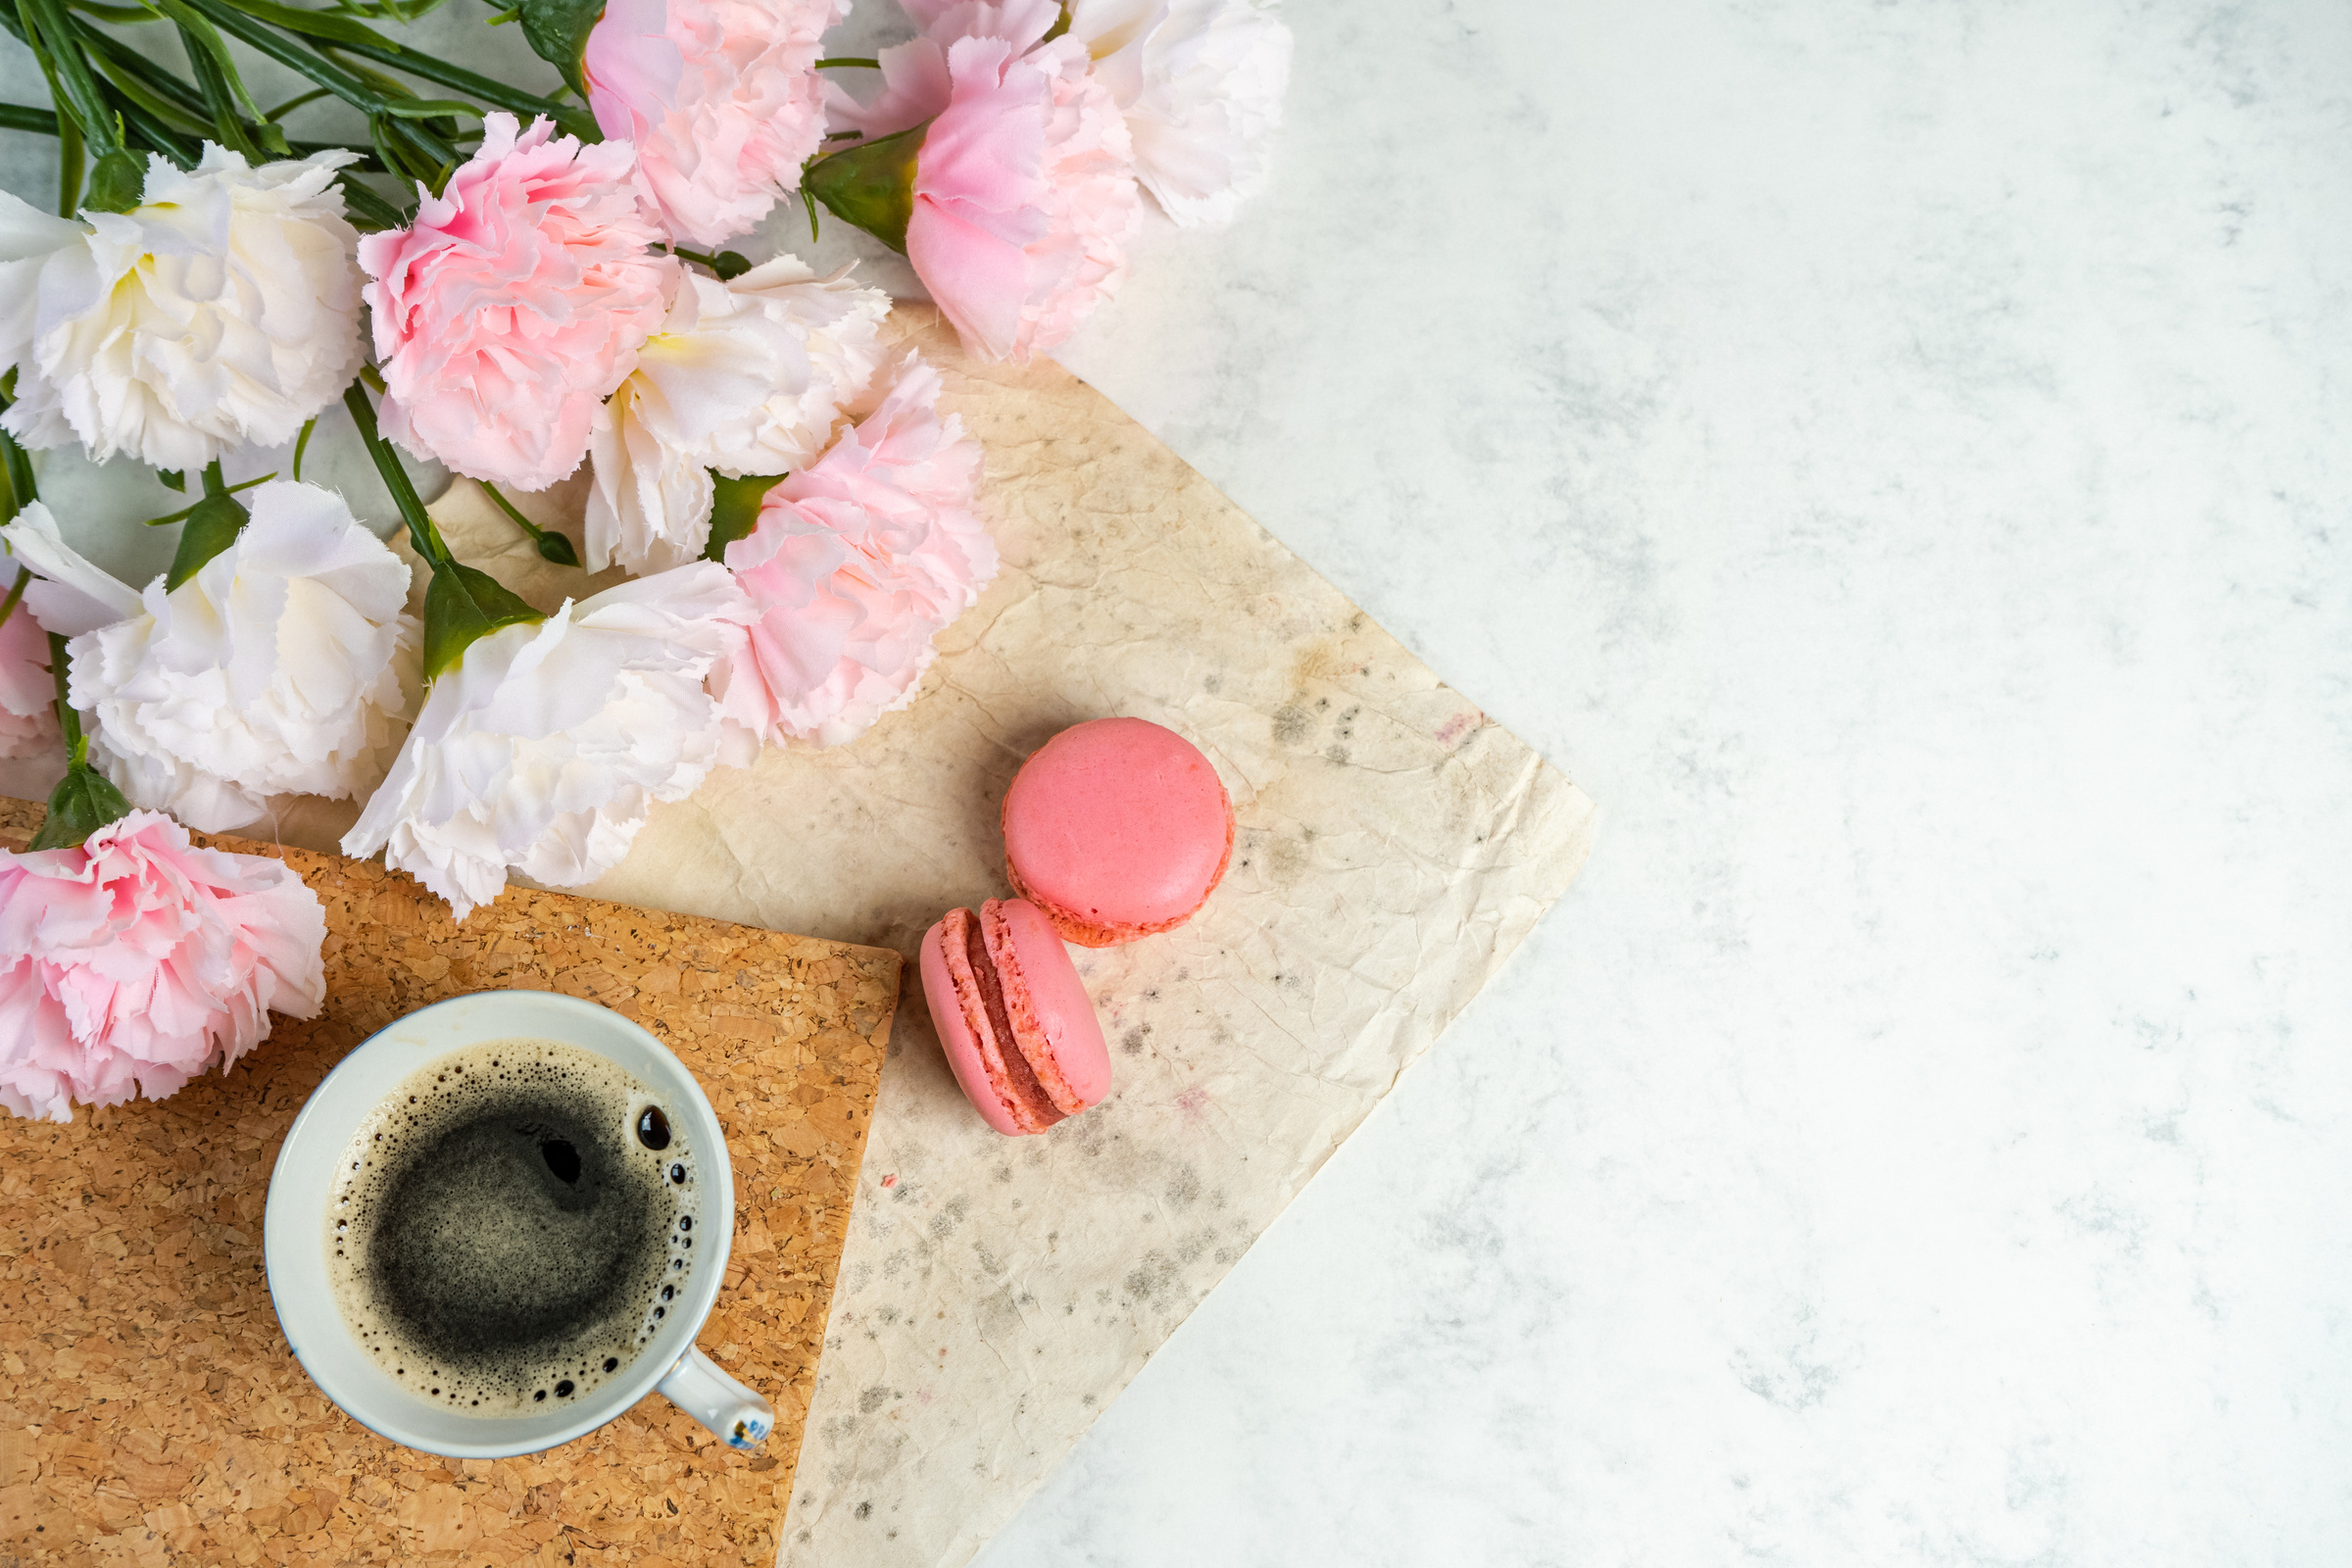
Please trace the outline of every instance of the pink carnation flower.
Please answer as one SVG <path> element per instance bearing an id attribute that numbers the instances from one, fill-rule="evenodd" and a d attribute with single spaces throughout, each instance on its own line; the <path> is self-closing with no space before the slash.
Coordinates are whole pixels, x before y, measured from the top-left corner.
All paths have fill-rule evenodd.
<path id="1" fill-rule="evenodd" d="M 269 1034 L 270 1008 L 298 1018 L 315 1017 L 323 999 L 323 911 L 316 895 L 288 867 L 270 858 L 193 848 L 183 827 L 155 812 L 138 810 L 94 832 L 79 848 L 0 855 L 0 1103 L 16 1114 L 70 1122 L 73 1101 L 100 1106 L 171 1095 L 216 1060 L 224 1068 Z"/>
<path id="2" fill-rule="evenodd" d="M 825 131 L 822 91 L 813 68 L 823 31 L 848 11 L 848 0 L 611 0 L 587 40 L 583 57 L 589 104 L 607 136 L 635 143 L 637 185 L 672 236 L 708 250 L 758 225 L 780 194 L 798 188 L 801 166 L 817 151 Z"/>
<path id="3" fill-rule="evenodd" d="M 406 448 L 468 475 L 524 490 L 541 490 L 574 471 L 585 455 L 595 409 L 634 369 L 637 348 L 661 325 L 682 270 L 676 259 L 648 251 L 662 240 L 632 184 L 634 156 L 625 141 L 584 146 L 540 118 L 519 134 L 513 115 L 490 114 L 479 152 L 452 174 L 441 197 L 424 196 L 412 227 L 366 236 L 359 247 L 376 352 L 388 391 L 382 428 Z"/>
<path id="4" fill-rule="evenodd" d="M 924 36 L 879 54 L 886 91 L 864 109 L 830 87 L 834 122 L 872 140 L 929 121 L 916 164 L 906 249 L 916 273 L 976 358 L 1021 362 L 1063 341 L 1125 278 L 1127 246 L 1141 213 L 1129 133 L 1116 101 L 1091 74 L 1086 45 L 1067 37 L 1039 43 L 1061 14 L 1053 0 L 1008 0 L 1004 4 L 965 3 L 942 12 Z"/>
<path id="5" fill-rule="evenodd" d="M 0 760 L 17 760 L 62 753 L 62 734 L 52 706 L 56 695 L 54 678 L 48 666 L 51 652 L 45 635 L 29 608 L 20 603 L 0 626 Z M 10 570 L 5 577 L 12 582 L 16 572 Z"/>
<path id="6" fill-rule="evenodd" d="M 906 706 L 936 652 L 934 637 L 976 600 L 999 566 L 994 543 L 971 509 L 981 454 L 955 415 L 938 415 L 939 373 L 910 354 L 882 405 L 813 463 L 769 490 L 754 533 L 727 546 L 726 561 L 759 615 L 711 679 L 724 718 L 760 736 L 835 745 L 856 738 L 883 714 Z"/>

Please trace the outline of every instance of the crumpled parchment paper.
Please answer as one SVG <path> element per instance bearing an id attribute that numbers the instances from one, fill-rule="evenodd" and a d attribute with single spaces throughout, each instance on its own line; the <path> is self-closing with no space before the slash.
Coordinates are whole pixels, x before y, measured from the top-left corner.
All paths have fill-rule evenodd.
<path id="1" fill-rule="evenodd" d="M 1143 429 L 1058 368 L 968 365 L 927 308 L 900 308 L 891 329 L 944 368 L 951 406 L 988 453 L 983 504 L 1006 565 L 980 605 L 950 629 L 916 703 L 843 749 L 768 749 L 752 770 L 718 772 L 686 802 L 658 809 L 625 861 L 587 892 L 605 899 L 896 948 L 908 955 L 945 907 L 1006 896 L 997 811 L 1018 763 L 1060 727 L 1108 713 L 1146 717 L 1185 733 L 1209 756 L 1234 798 L 1240 827 L 1229 876 L 1199 916 L 1176 932 L 1075 957 L 1110 1040 L 1116 1090 L 1105 1103 L 1039 1138 L 999 1137 L 964 1102 L 940 1054 L 912 967 L 886 1067 L 812 1407 L 781 1535 L 789 1568 L 962 1564 L 988 1539 L 1502 962 L 1584 861 L 1595 808 L 1566 778 L 1461 697 Z M 544 606 L 592 590 L 585 574 L 551 567 L 463 480 L 433 509 L 454 548 Z M 302 802 L 279 825 L 291 843 L 339 832 L 353 809 Z M 577 528 L 583 487 L 579 480 L 524 502 L 536 520 Z"/>

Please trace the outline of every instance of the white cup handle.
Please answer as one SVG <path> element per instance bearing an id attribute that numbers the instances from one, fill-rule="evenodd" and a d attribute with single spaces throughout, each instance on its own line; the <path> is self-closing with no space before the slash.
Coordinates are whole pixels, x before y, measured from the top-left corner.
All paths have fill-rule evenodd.
<path id="1" fill-rule="evenodd" d="M 769 1401 L 723 1370 L 698 1348 L 691 1348 L 658 1386 L 658 1391 L 734 1448 L 747 1450 L 758 1447 L 773 1429 L 774 1413 Z"/>

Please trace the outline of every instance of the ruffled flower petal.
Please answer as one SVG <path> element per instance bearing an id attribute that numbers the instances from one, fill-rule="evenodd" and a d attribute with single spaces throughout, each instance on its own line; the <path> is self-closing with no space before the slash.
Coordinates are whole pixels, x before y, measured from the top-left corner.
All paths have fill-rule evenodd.
<path id="1" fill-rule="evenodd" d="M 248 493 L 252 516 L 234 542 L 170 594 L 160 577 L 130 602 L 131 613 L 75 636 L 69 645 L 71 692 L 76 707 L 96 716 L 92 759 L 134 805 L 167 811 L 205 832 L 239 827 L 263 815 L 270 795 L 365 796 L 381 779 L 398 748 L 420 687 L 418 622 L 405 612 L 409 569 L 353 516 L 340 496 L 316 486 L 277 480 Z M 61 574 L 60 587 L 93 603 L 128 593 L 62 544 L 45 507 L 36 502 L 0 532 L 35 570 Z M 54 596 L 34 594 L 26 598 L 45 618 Z"/>
<path id="2" fill-rule="evenodd" d="M 879 407 L 814 463 L 770 490 L 754 533 L 729 545 L 726 560 L 759 616 L 711 676 L 726 720 L 760 738 L 832 745 L 855 739 L 885 713 L 906 706 L 936 653 L 935 636 L 975 602 L 998 568 L 998 552 L 971 507 L 981 455 L 955 416 L 938 415 L 939 373 L 910 354 Z"/>
<path id="3" fill-rule="evenodd" d="M 0 625 L 0 760 L 21 760 L 63 755 L 62 733 L 54 710 L 55 684 L 48 665 L 51 648 L 32 612 L 21 603 Z"/>
<path id="4" fill-rule="evenodd" d="M 634 188 L 634 154 L 625 140 L 584 146 L 542 118 L 520 132 L 512 114 L 489 114 L 480 150 L 453 173 L 439 197 L 424 195 L 411 228 L 369 235 L 359 246 L 377 357 L 387 385 L 382 428 L 410 451 L 480 479 L 531 492 L 571 474 L 586 453 L 597 409 L 634 368 L 638 348 L 662 323 L 682 272 L 677 259 L 649 250 L 662 238 Z"/>
<path id="5" fill-rule="evenodd" d="M 597 414 L 590 446 L 595 483 L 587 502 L 585 543 L 590 570 L 616 561 L 636 571 L 666 569 L 701 556 L 708 540 L 713 494 L 710 469 L 730 476 L 785 473 L 803 466 L 828 439 L 841 408 L 863 394 L 880 363 L 879 328 L 889 307 L 887 294 L 849 283 L 845 273 L 819 279 L 798 259 L 785 255 L 726 282 L 690 272 L 662 327 L 639 351 L 637 368 Z"/>
<path id="6" fill-rule="evenodd" d="M 750 606 L 723 566 L 701 562 L 612 588 L 537 623 L 504 627 L 468 647 L 460 665 L 435 681 L 405 747 L 341 847 L 359 858 L 378 854 L 449 902 L 460 920 L 498 895 L 512 869 L 553 887 L 587 883 L 618 863 L 655 803 L 682 799 L 724 760 L 718 712 L 703 682 L 751 618 Z"/>
<path id="7" fill-rule="evenodd" d="M 1086 45 L 1068 36 L 1041 42 L 1061 12 L 1051 0 L 1006 0 L 1004 4 L 968 3 L 942 10 L 924 36 L 879 54 L 885 88 L 869 107 L 828 84 L 833 122 L 872 139 L 929 122 L 916 162 L 906 254 L 973 357 L 1020 363 L 1062 342 L 1125 279 L 1126 250 L 1140 213 L 1131 140 L 1117 104 L 1090 71 Z"/>
<path id="8" fill-rule="evenodd" d="M 1137 178 L 1180 227 L 1213 227 L 1229 222 L 1243 201 L 1263 186 L 1269 169 L 1269 144 L 1280 123 L 1292 54 L 1292 34 L 1271 11 L 1248 0 L 1072 0 L 1068 35 L 1084 43 L 1094 59 L 1094 71 L 1119 105 L 1131 135 Z"/>
<path id="9" fill-rule="evenodd" d="M 141 809 L 97 831 L 79 848 L 22 854 L 0 853 L 0 1103 L 16 1114 L 69 1122 L 74 1102 L 99 1106 L 171 1094 L 215 1062 L 224 1069 L 268 1035 L 271 1009 L 299 1018 L 315 1017 L 323 1000 L 324 910 L 297 874 L 275 859 L 194 848 L 179 824 Z"/>
<path id="10" fill-rule="evenodd" d="M 18 370 L 16 401 L 0 424 L 27 446 L 44 449 L 77 438 L 96 462 L 123 452 L 162 469 L 197 469 L 238 445 L 281 445 L 340 394 L 361 364 L 360 280 L 353 264 L 358 235 L 345 219 L 334 172 L 356 157 L 341 150 L 253 168 L 238 154 L 207 143 L 200 165 L 186 172 L 151 155 L 141 205 L 122 214 L 91 214 L 78 222 L 44 218 L 12 195 L 0 196 L 0 368 Z"/>
<path id="11" fill-rule="evenodd" d="M 797 188 L 802 165 L 817 151 L 825 131 L 821 90 L 814 68 L 823 31 L 849 12 L 848 0 L 612 0 L 587 39 L 583 61 L 591 108 L 606 135 L 635 144 L 637 185 L 671 236 L 706 250 L 752 229 L 766 216 L 779 195 Z"/>

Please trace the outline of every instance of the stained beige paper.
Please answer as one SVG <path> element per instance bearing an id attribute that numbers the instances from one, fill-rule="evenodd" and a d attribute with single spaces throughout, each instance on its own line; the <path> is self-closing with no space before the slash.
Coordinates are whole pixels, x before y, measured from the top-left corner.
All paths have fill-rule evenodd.
<path id="1" fill-rule="evenodd" d="M 917 702 L 844 749 L 767 751 L 752 770 L 719 772 L 688 801 L 658 810 L 622 865 L 589 890 L 599 898 L 913 951 L 945 907 L 1006 895 L 997 811 L 1019 761 L 1064 725 L 1119 713 L 1169 724 L 1203 748 L 1233 795 L 1240 828 L 1230 874 L 1200 915 L 1180 931 L 1076 958 L 1111 1043 L 1116 1089 L 1109 1101 L 1042 1138 L 1003 1139 L 964 1103 L 940 1054 L 916 983 L 898 1015 L 783 1541 L 791 1568 L 962 1564 L 1006 1518 L 1499 965 L 1582 864 L 1594 827 L 1592 804 L 1552 767 L 1480 712 L 1144 430 L 1063 370 L 966 365 L 927 310 L 901 309 L 893 326 L 944 368 L 952 407 L 988 453 L 983 505 L 1006 565 L 980 605 L 950 629 Z M 434 509 L 455 548 L 543 605 L 589 590 L 582 574 L 552 569 L 464 482 Z M 577 522 L 577 483 L 532 502 L 541 519 Z M 348 820 L 349 810 L 316 815 L 305 838 Z"/>

